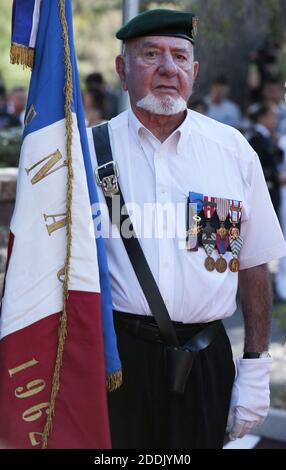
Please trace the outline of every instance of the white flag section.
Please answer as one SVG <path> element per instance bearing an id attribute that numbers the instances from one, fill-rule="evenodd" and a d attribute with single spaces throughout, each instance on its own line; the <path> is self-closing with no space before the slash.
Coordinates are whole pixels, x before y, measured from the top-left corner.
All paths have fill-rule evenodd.
<path id="1" fill-rule="evenodd" d="M 63 302 L 62 285 L 66 251 L 66 183 L 67 179 L 65 125 L 65 119 L 30 134 L 24 140 L 21 153 L 17 191 L 17 201 L 10 229 L 15 236 L 13 248 L 6 277 L 6 286 L 2 306 L 1 325 L 1 338 L 50 315 L 61 311 Z M 76 115 L 73 113 L 73 132 L 72 147 L 73 169 L 72 228 L 72 239 L 69 290 L 92 292 L 100 292 L 97 256 L 92 217 Z"/>

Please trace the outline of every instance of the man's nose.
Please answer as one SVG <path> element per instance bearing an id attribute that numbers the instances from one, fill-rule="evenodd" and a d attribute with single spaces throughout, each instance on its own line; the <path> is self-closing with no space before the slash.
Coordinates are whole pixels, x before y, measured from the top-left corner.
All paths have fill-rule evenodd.
<path id="1" fill-rule="evenodd" d="M 170 54 L 167 53 L 162 56 L 160 64 L 159 71 L 161 74 L 171 76 L 176 75 L 177 71 L 177 66 L 175 63 L 171 54 Z"/>

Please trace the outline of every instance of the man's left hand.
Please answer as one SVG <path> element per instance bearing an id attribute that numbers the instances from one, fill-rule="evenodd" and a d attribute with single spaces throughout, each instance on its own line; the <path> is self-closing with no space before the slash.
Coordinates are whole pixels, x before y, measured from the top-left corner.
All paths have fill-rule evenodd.
<path id="1" fill-rule="evenodd" d="M 234 440 L 242 437 L 254 429 L 258 425 L 262 423 L 267 415 L 270 404 L 270 395 L 269 386 L 272 361 L 271 357 L 266 358 L 252 359 L 238 359 L 236 362 L 236 368 L 237 372 L 233 387 L 227 428 L 230 440 Z"/>

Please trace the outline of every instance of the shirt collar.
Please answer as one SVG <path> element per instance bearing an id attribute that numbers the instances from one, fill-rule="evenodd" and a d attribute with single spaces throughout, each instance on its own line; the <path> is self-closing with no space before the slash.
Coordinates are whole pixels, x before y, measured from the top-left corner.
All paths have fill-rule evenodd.
<path id="1" fill-rule="evenodd" d="M 183 153 L 185 148 L 186 143 L 188 139 L 190 132 L 191 124 L 189 115 L 191 111 L 187 110 L 187 114 L 185 119 L 179 127 L 173 131 L 173 133 L 167 138 L 165 142 L 170 141 L 175 138 L 175 144 L 177 156 Z M 162 144 L 152 133 L 152 132 L 143 125 L 134 113 L 130 107 L 129 114 L 129 125 L 131 129 L 134 133 L 136 137 L 139 141 L 141 146 L 143 143 L 144 137 L 147 137 L 152 143 L 155 148 L 159 148 Z"/>

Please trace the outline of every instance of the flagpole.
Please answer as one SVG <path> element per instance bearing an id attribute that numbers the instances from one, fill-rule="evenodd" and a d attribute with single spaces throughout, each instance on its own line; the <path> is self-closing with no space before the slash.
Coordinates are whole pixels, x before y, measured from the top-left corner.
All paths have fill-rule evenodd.
<path id="1" fill-rule="evenodd" d="M 139 13 L 140 1 L 141 0 L 123 0 L 122 7 L 122 12 L 123 24 L 125 24 Z M 129 106 L 129 98 L 128 93 L 123 90 L 121 91 L 120 102 L 120 111 L 122 111 L 126 110 Z"/>
<path id="2" fill-rule="evenodd" d="M 123 24 L 125 24 L 127 22 L 139 13 L 139 6 L 140 0 L 123 0 Z"/>

